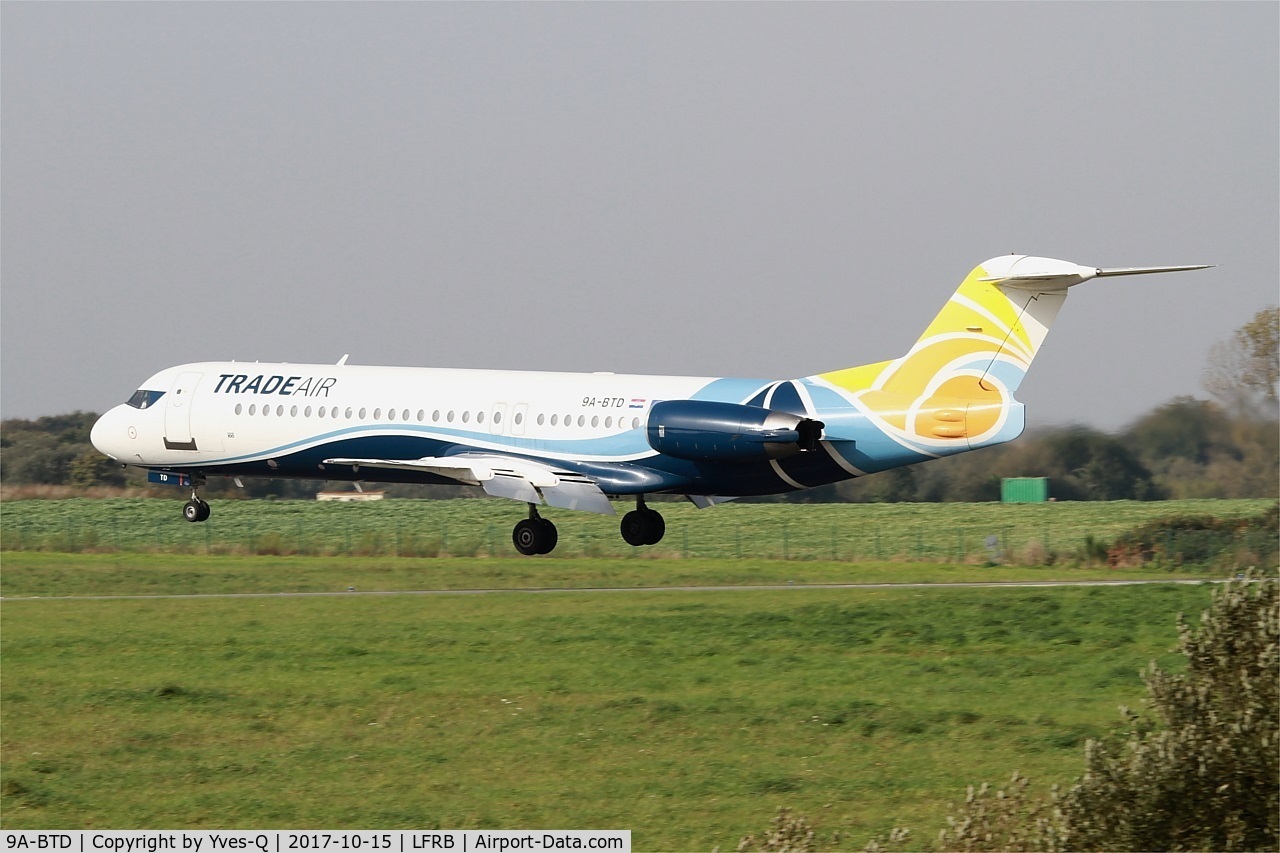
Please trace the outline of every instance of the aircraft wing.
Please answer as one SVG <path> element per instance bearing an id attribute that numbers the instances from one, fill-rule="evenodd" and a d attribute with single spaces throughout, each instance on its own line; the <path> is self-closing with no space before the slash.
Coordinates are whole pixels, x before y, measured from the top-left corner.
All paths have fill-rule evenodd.
<path id="1" fill-rule="evenodd" d="M 613 515 L 615 511 L 606 496 L 595 481 L 584 475 L 530 460 L 493 454 L 462 454 L 448 457 L 425 457 L 414 460 L 355 458 L 332 458 L 323 460 L 325 464 L 384 469 L 418 471 L 452 479 L 464 484 L 481 486 L 488 494 L 536 504 L 543 503 L 557 507 Z"/>

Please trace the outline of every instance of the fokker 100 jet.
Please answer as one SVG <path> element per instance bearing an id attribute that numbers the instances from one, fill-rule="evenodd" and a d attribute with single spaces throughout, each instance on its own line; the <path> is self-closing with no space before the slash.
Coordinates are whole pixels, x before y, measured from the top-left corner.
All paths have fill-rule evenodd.
<path id="1" fill-rule="evenodd" d="M 647 495 L 682 494 L 701 508 L 739 497 L 801 490 L 1009 441 L 1024 430 L 1024 406 L 1013 398 L 1071 287 L 1093 278 L 1202 269 L 1203 265 L 1103 269 L 1032 256 L 1010 255 L 986 261 L 970 273 L 908 352 L 900 358 L 788 380 L 359 366 L 346 364 L 320 365 L 208 362 L 177 365 L 154 374 L 128 400 L 104 414 L 91 430 L 94 447 L 122 464 L 148 468 L 150 480 L 191 486 L 191 497 L 182 510 L 187 521 L 206 521 L 211 511 L 197 490 L 212 476 L 480 485 L 489 494 L 527 503 L 529 514 L 514 527 L 513 544 L 524 555 L 549 553 L 557 544 L 556 526 L 538 513 L 541 505 L 614 515 L 611 498 L 633 498 L 636 506 L 621 518 L 621 536 L 633 546 L 654 544 L 664 536 L 664 518 L 644 502 Z"/>

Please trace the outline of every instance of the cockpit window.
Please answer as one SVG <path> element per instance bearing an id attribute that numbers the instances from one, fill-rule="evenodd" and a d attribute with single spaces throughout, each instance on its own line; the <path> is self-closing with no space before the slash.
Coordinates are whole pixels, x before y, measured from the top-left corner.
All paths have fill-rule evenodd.
<path id="1" fill-rule="evenodd" d="M 145 409 L 149 408 L 153 405 L 162 397 L 165 392 L 140 389 L 131 396 L 127 402 L 129 406 L 140 409 Z"/>

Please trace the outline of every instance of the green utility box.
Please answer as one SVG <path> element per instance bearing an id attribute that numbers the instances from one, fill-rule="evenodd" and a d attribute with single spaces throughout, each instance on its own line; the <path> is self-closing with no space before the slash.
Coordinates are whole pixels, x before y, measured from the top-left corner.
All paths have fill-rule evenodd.
<path id="1" fill-rule="evenodd" d="M 1008 503 L 1027 503 L 1046 502 L 1048 498 L 1048 478 L 1003 478 L 1001 485 L 1001 501 Z"/>

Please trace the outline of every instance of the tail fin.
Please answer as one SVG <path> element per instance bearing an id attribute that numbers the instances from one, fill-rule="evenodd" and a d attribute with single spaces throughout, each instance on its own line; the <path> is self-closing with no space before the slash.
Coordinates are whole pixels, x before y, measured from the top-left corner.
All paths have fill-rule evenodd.
<path id="1" fill-rule="evenodd" d="M 945 446 L 962 437 L 970 447 L 1014 438 L 1021 430 L 1021 418 L 1009 419 L 1015 394 L 1067 295 L 1068 287 L 1096 277 L 1200 269 L 1204 266 L 1099 269 L 1046 258 L 1012 255 L 992 259 L 973 269 L 907 354 L 891 361 L 831 372 L 809 378 L 849 394 L 866 410 L 875 413 L 904 438 Z"/>

